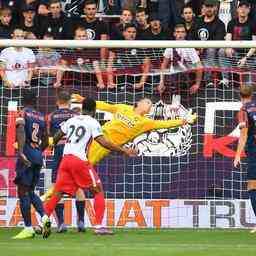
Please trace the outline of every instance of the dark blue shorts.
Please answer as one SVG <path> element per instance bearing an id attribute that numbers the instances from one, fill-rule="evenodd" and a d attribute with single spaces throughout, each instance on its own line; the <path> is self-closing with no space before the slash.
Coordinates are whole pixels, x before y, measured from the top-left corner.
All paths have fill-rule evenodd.
<path id="1" fill-rule="evenodd" d="M 33 164 L 29 167 L 27 167 L 18 159 L 16 163 L 16 178 L 14 179 L 14 183 L 18 185 L 23 185 L 28 186 L 32 189 L 36 188 L 35 187 L 38 183 L 40 175 L 40 171 L 42 167 L 42 165 L 37 164 Z"/>
<path id="2" fill-rule="evenodd" d="M 56 148 L 54 150 L 54 154 L 52 164 L 52 183 L 55 183 L 56 181 L 58 171 L 60 163 L 62 159 L 64 147 L 64 145 L 58 145 L 60 146 L 56 146 Z"/>

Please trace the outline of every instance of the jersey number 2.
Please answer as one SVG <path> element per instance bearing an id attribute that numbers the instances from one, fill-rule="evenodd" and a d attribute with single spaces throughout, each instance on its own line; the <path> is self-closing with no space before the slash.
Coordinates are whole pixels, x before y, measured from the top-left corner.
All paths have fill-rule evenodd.
<path id="1" fill-rule="evenodd" d="M 33 142 L 38 143 L 39 137 L 38 139 L 39 125 L 38 123 L 33 123 L 32 128 L 32 140 Z"/>
<path id="2" fill-rule="evenodd" d="M 68 134 L 67 141 L 65 142 L 70 143 L 72 142 L 71 139 L 74 134 L 76 138 L 74 142 L 72 143 L 79 143 L 80 140 L 84 137 L 86 130 L 83 126 L 76 127 L 73 125 L 72 125 L 68 128 L 70 129 L 70 133 Z"/>

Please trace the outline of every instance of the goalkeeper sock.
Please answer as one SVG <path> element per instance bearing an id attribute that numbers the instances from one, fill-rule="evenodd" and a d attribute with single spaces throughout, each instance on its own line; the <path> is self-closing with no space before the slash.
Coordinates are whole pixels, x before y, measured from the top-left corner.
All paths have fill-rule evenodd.
<path id="1" fill-rule="evenodd" d="M 105 203 L 104 194 L 103 192 L 99 192 L 94 195 L 94 202 L 95 218 L 95 224 L 97 225 L 101 225 L 104 216 L 105 208 Z"/>
<path id="2" fill-rule="evenodd" d="M 44 210 L 46 214 L 50 217 L 50 216 L 56 207 L 61 198 L 59 196 L 55 195 L 53 195 L 49 200 L 44 203 Z"/>
<path id="3" fill-rule="evenodd" d="M 20 206 L 21 212 L 24 222 L 24 223 L 26 227 L 30 227 L 32 225 L 31 218 L 31 200 L 29 195 L 27 194 L 21 197 L 20 198 Z"/>
<path id="4" fill-rule="evenodd" d="M 251 201 L 251 206 L 252 204 L 253 211 L 256 217 L 256 190 L 250 190 L 249 192 L 249 196 Z"/>
<path id="5" fill-rule="evenodd" d="M 30 192 L 30 199 L 32 204 L 36 210 L 39 214 L 41 218 L 45 215 L 44 214 L 43 204 L 39 196 L 34 193 L 35 192 Z"/>
<path id="6" fill-rule="evenodd" d="M 58 203 L 56 206 L 55 210 L 58 221 L 58 226 L 62 225 L 64 222 L 64 203 Z"/>
<path id="7" fill-rule="evenodd" d="M 76 207 L 78 219 L 78 221 L 80 221 L 84 222 L 85 206 L 85 202 L 84 200 L 80 201 L 76 200 Z"/>

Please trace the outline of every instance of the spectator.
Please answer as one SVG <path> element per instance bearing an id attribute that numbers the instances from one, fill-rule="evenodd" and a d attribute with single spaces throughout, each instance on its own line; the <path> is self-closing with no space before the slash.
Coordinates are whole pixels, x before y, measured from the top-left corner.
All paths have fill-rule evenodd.
<path id="1" fill-rule="evenodd" d="M 110 37 L 113 40 L 122 40 L 123 38 L 123 33 L 124 27 L 128 24 L 132 23 L 133 19 L 133 14 L 131 10 L 126 8 L 125 7 L 122 11 L 120 18 L 120 22 L 117 24 L 113 25 L 111 30 Z"/>
<path id="2" fill-rule="evenodd" d="M 62 10 L 61 0 L 50 0 L 49 3 L 49 11 L 50 11 L 48 15 L 42 19 L 42 30 L 41 34 L 44 35 L 45 33 L 49 33 L 53 35 L 55 39 L 65 39 L 69 35 L 65 35 L 64 28 L 69 25 L 69 23 L 68 25 L 69 20 L 66 16 Z"/>
<path id="3" fill-rule="evenodd" d="M 2 69 L 0 74 L 2 78 L 4 85 L 9 88 L 25 87 L 30 85 L 31 80 L 33 75 L 33 71 L 32 69 L 35 62 L 35 56 L 32 50 L 24 47 L 10 47 L 3 49 L 0 55 L 0 61 L 2 64 Z M 23 40 L 25 35 L 24 30 L 15 28 L 13 32 L 12 38 L 18 40 Z"/>
<path id="4" fill-rule="evenodd" d="M 27 38 L 29 34 L 29 37 L 31 39 L 35 39 L 40 37 L 40 27 L 39 22 L 36 16 L 36 12 L 34 7 L 32 6 L 34 5 L 25 5 L 22 10 L 22 15 L 23 15 L 22 19 L 20 23 L 21 28 L 26 32 L 25 37 Z"/>
<path id="5" fill-rule="evenodd" d="M 177 48 L 175 49 L 171 48 L 167 48 L 164 53 L 163 61 L 161 65 L 160 83 L 158 87 L 158 91 L 162 94 L 165 89 L 165 77 L 164 73 L 167 68 L 169 63 L 171 62 L 171 70 L 177 68 L 183 71 L 187 70 L 189 65 L 194 69 L 196 69 L 195 74 L 196 75 L 195 82 L 190 88 L 189 90 L 191 94 L 195 94 L 199 90 L 202 79 L 202 65 L 199 56 L 194 48 Z M 174 31 L 174 36 L 175 40 L 185 40 L 186 36 L 186 29 L 184 24 L 176 24 Z M 191 80 L 189 79 L 179 79 L 183 81 L 186 80 Z M 184 75 L 182 72 L 181 74 L 183 77 Z"/>
<path id="6" fill-rule="evenodd" d="M 20 10 L 19 1 L 9 0 L 4 0 L 0 1 L 0 7 L 1 9 L 6 8 L 10 9 L 11 10 L 12 18 L 12 23 L 15 24 L 13 25 L 18 24 L 20 17 Z"/>
<path id="7" fill-rule="evenodd" d="M 107 26 L 104 22 L 99 20 L 96 18 L 97 8 L 96 2 L 92 0 L 88 0 L 87 2 L 86 0 L 84 7 L 84 11 L 85 17 L 80 19 L 79 20 L 79 21 L 75 23 L 73 31 L 78 27 L 84 27 L 86 30 L 87 35 L 89 40 L 107 40 L 108 38 L 108 30 Z M 102 60 L 106 59 L 107 57 L 107 49 L 105 48 L 101 48 L 101 52 L 100 55 Z"/>
<path id="8" fill-rule="evenodd" d="M 256 40 L 256 29 L 255 24 L 253 20 L 249 15 L 250 11 L 250 5 L 248 1 L 241 0 L 237 8 L 237 18 L 232 19 L 228 24 L 226 39 L 227 41 L 234 40 Z M 247 62 L 251 58 L 255 51 L 254 47 L 248 51 L 248 53 L 246 49 L 236 48 L 235 49 L 231 48 L 227 48 L 225 51 L 225 56 L 229 58 L 229 60 L 223 59 L 223 67 L 230 67 L 230 61 L 234 65 L 239 65 L 240 67 L 244 66 Z M 229 83 L 228 76 L 228 72 L 223 73 L 224 77 L 222 82 L 225 86 Z"/>
<path id="9" fill-rule="evenodd" d="M 139 65 L 141 64 L 142 71 L 142 75 L 139 82 L 134 84 L 136 89 L 144 88 L 150 69 L 150 60 L 146 55 L 145 58 L 142 54 L 143 49 L 116 49 L 118 50 L 114 50 L 110 51 L 108 62 L 108 87 L 110 88 L 114 88 L 116 87 L 116 83 L 114 81 L 114 77 L 113 70 L 114 62 L 120 55 L 120 58 L 118 58 L 121 62 L 124 61 L 124 63 L 119 63 L 120 64 L 124 64 L 125 67 L 128 67 L 131 62 L 133 67 L 137 64 Z M 133 24 L 126 24 L 125 29 L 124 27 L 123 34 L 124 40 L 128 40 L 127 41 L 136 39 L 136 26 Z M 129 63 L 125 63 L 126 61 Z"/>
<path id="10" fill-rule="evenodd" d="M 193 8 L 189 5 L 185 5 L 182 11 L 182 14 L 183 22 L 185 26 L 186 30 L 186 31 L 187 36 L 190 32 L 193 24 L 194 21 L 195 23 L 196 18 L 194 12 L 193 13 Z"/>
<path id="11" fill-rule="evenodd" d="M 205 6 L 205 14 L 201 17 L 195 22 L 193 24 L 190 35 L 188 37 L 189 39 L 206 41 L 209 40 L 224 40 L 225 34 L 225 25 L 218 17 L 216 13 L 216 7 L 219 1 L 213 0 L 205 0 L 204 4 Z M 200 49 L 200 53 L 203 57 L 205 59 L 204 64 L 207 67 L 211 68 L 220 65 L 216 61 L 216 57 L 218 62 L 219 62 L 219 58 L 223 57 L 222 52 L 218 49 L 208 48 L 204 50 Z M 211 76 L 209 72 L 205 72 L 205 79 L 208 85 L 212 85 Z"/>
<path id="12" fill-rule="evenodd" d="M 147 20 L 148 19 L 148 15 L 146 14 L 146 10 L 144 8 L 140 7 L 136 10 L 136 14 L 137 30 L 137 39 L 141 39 L 142 40 L 144 39 L 142 35 L 142 34 L 148 30 L 150 30 L 150 26 Z"/>
<path id="13" fill-rule="evenodd" d="M 41 47 L 36 55 L 36 68 L 38 68 L 34 70 L 34 75 L 40 79 L 41 84 L 44 86 L 49 86 L 53 85 L 55 87 L 59 87 L 59 84 L 55 83 L 56 82 L 57 68 L 56 68 L 60 62 L 61 58 L 61 54 L 59 53 L 55 50 L 53 48 Z M 43 36 L 44 41 L 45 40 L 53 40 L 55 39 L 53 34 L 47 33 Z"/>
<path id="14" fill-rule="evenodd" d="M 12 16 L 11 9 L 7 7 L 4 7 L 0 9 L 0 38 L 7 39 L 11 38 L 11 34 L 13 30 L 12 21 Z"/>
<path id="15" fill-rule="evenodd" d="M 171 33 L 168 29 L 164 29 L 161 25 L 161 22 L 159 16 L 156 14 L 152 14 L 150 17 L 150 28 L 144 31 L 144 33 L 141 33 L 140 38 L 144 39 L 145 40 L 170 40 L 170 37 Z"/>
<path id="16" fill-rule="evenodd" d="M 43 16 L 47 15 L 49 11 L 48 12 L 47 6 L 48 0 L 21 0 L 16 2 L 20 2 L 18 4 L 19 11 L 23 6 L 28 5 L 32 5 L 34 8 L 36 12 L 36 14 L 43 15 Z"/>
<path id="17" fill-rule="evenodd" d="M 55 89 L 56 88 L 61 86 L 62 78 L 63 80 L 64 71 L 67 67 L 72 65 L 88 71 L 88 67 L 95 73 L 97 81 L 97 87 L 101 89 L 105 87 L 103 79 L 101 69 L 100 71 L 99 61 L 100 57 L 98 55 L 97 57 L 97 52 L 95 53 L 89 49 L 79 48 L 67 52 L 66 55 L 62 56 L 60 63 L 62 67 L 58 69 L 57 73 L 56 82 L 54 85 Z M 89 38 L 87 34 L 87 30 L 83 27 L 78 27 L 75 31 L 75 35 L 74 39 L 77 40 L 89 40 Z"/>

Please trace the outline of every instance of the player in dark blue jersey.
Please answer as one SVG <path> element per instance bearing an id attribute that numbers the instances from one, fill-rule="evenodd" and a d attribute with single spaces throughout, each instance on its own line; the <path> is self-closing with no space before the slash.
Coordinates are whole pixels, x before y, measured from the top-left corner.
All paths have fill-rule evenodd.
<path id="1" fill-rule="evenodd" d="M 60 128 L 61 124 L 77 114 L 77 112 L 70 110 L 70 105 L 71 97 L 69 93 L 65 91 L 60 91 L 57 96 L 57 102 L 58 109 L 51 113 L 48 118 L 49 122 L 49 132 L 51 136 L 54 136 Z M 54 154 L 52 168 L 52 183 L 54 184 L 56 181 L 57 173 L 63 154 L 66 139 L 62 138 L 54 148 Z M 78 232 L 85 232 L 84 223 L 84 218 L 85 198 L 83 190 L 78 190 L 76 198 L 76 204 L 78 219 Z M 64 223 L 64 205 L 61 201 L 57 206 L 55 210 L 57 216 L 58 222 L 58 227 L 57 232 L 60 233 L 67 231 L 67 229 Z"/>
<path id="2" fill-rule="evenodd" d="M 43 229 L 43 233 L 50 234 L 46 230 L 50 229 L 51 224 L 49 218 L 44 213 L 42 202 L 39 197 L 39 196 L 34 193 L 34 189 L 38 182 L 41 168 L 43 163 L 42 153 L 48 144 L 48 139 L 46 125 L 46 121 L 44 115 L 35 109 L 37 99 L 35 94 L 29 90 L 25 90 L 23 94 L 23 103 L 24 107 L 22 111 L 21 110 L 16 120 L 16 136 L 18 148 L 18 158 L 16 164 L 16 177 L 14 182 L 17 186 L 18 198 L 19 196 L 21 213 L 24 220 L 25 227 L 19 234 L 14 237 L 14 239 L 34 238 L 35 232 L 32 227 L 31 218 L 31 205 L 33 205 L 41 217 Z"/>
<path id="3" fill-rule="evenodd" d="M 241 164 L 241 155 L 244 149 L 247 156 L 248 167 L 247 165 L 247 183 L 248 181 L 247 187 L 252 207 L 256 217 L 256 101 L 252 99 L 253 95 L 253 86 L 242 86 L 240 90 L 240 94 L 242 105 L 238 115 L 239 126 L 240 130 L 240 136 L 234 162 L 234 166 L 237 167 Z M 256 229 L 254 229 L 250 232 L 255 233 Z"/>

